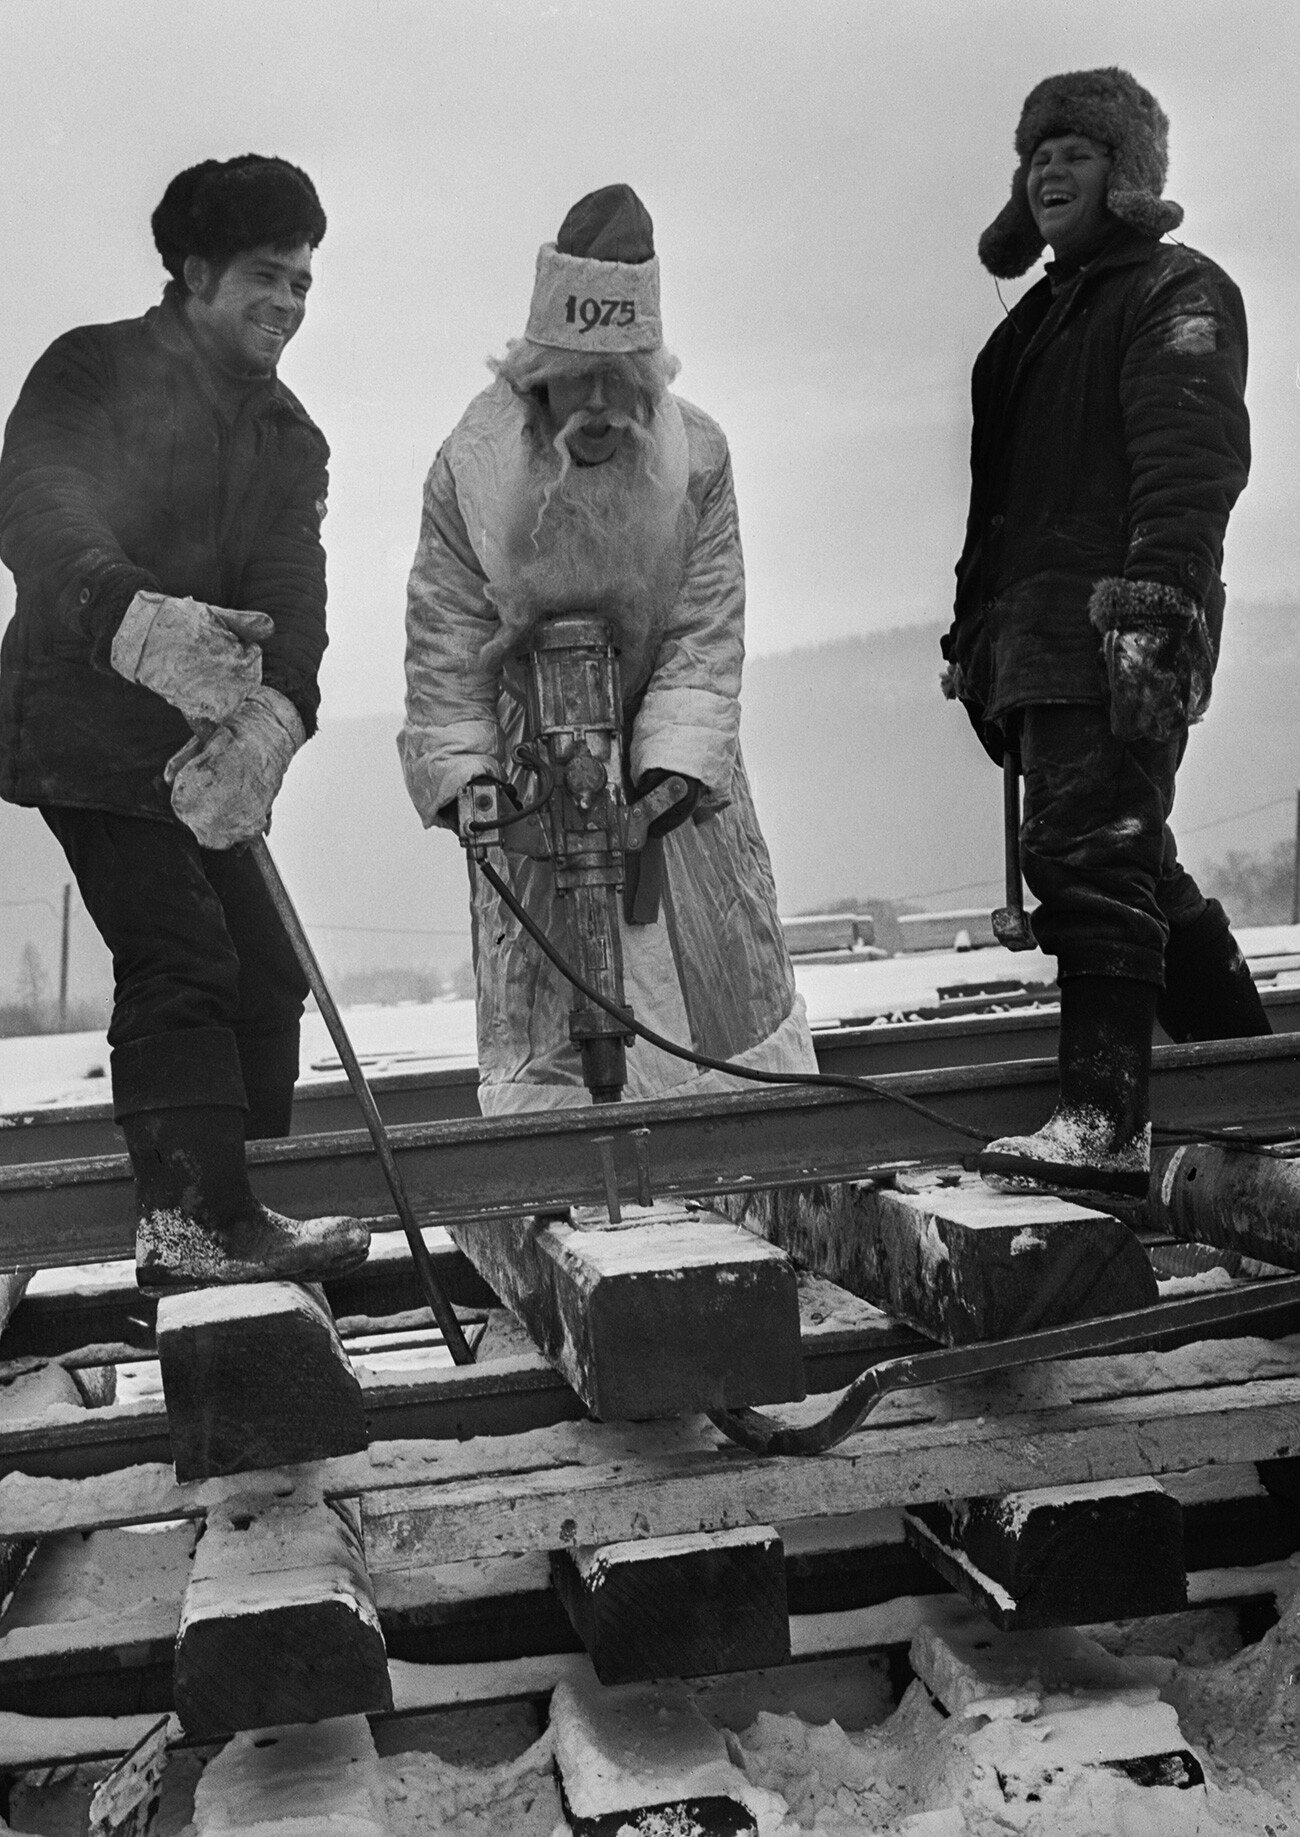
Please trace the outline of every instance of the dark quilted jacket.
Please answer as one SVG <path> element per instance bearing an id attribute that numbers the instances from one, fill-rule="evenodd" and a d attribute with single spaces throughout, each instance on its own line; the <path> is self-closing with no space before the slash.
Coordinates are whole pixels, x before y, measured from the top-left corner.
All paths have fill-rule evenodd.
<path id="1" fill-rule="evenodd" d="M 1193 249 L 1158 242 L 1124 227 L 1092 262 L 1057 289 L 1045 278 L 1019 301 L 982 350 L 973 372 L 972 492 L 965 546 L 957 568 L 956 617 L 942 648 L 958 671 L 956 688 L 974 715 L 993 717 L 1032 702 L 1103 702 L 1107 696 L 1098 635 L 1089 622 L 1088 599 L 1097 580 L 1110 576 L 1180 587 L 1204 608 L 1216 656 L 1224 608 L 1220 572 L 1226 524 L 1249 469 L 1249 425 L 1244 400 L 1248 335 L 1240 292 L 1222 269 Z"/>
<path id="2" fill-rule="evenodd" d="M 162 766 L 189 736 L 184 718 L 154 693 L 125 681 L 110 668 L 111 639 L 132 596 L 142 588 L 272 615 L 276 634 L 263 646 L 263 680 L 293 700 L 311 733 L 316 725 L 318 667 L 325 645 L 325 562 L 319 535 L 327 484 L 328 446 L 299 403 L 277 379 L 244 383 L 214 378 L 177 310 L 166 302 L 140 319 L 77 329 L 58 339 L 33 367 L 8 422 L 0 465 L 0 556 L 16 577 L 16 610 L 0 645 L 0 796 L 15 803 L 85 806 L 171 818 Z"/>

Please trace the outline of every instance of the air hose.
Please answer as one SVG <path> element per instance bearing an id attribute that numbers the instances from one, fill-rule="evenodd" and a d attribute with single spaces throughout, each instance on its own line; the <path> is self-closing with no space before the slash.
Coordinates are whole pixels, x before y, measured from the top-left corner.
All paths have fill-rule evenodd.
<path id="1" fill-rule="evenodd" d="M 824 1073 L 767 1072 L 703 1054 L 664 1037 L 620 1008 L 584 979 L 552 943 L 490 863 L 482 860 L 477 867 L 516 919 L 549 960 L 586 999 L 625 1024 L 639 1038 L 674 1057 L 696 1066 L 760 1084 L 782 1086 L 822 1086 L 868 1092 L 903 1106 L 928 1121 L 986 1146 L 991 1138 L 986 1134 L 945 1116 L 901 1092 L 862 1076 Z"/>

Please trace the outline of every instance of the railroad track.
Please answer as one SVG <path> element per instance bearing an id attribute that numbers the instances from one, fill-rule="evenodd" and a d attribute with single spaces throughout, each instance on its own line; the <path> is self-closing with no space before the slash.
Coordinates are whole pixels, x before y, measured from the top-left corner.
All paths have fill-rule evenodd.
<path id="1" fill-rule="evenodd" d="M 821 1030 L 814 1037 L 819 1069 L 830 1074 L 873 1076 L 1051 1057 L 1056 1051 L 1057 1011 L 1050 995 L 1045 1000 L 988 1011 L 935 1014 L 913 1020 Z M 117 1153 L 121 1145 L 108 1102 L 13 1111 L 0 1115 L 0 1166 L 42 1160 L 80 1158 Z M 468 1065 L 451 1069 L 378 1072 L 370 1079 L 383 1119 L 389 1125 L 412 1125 L 477 1118 L 477 1069 Z M 315 1135 L 357 1128 L 360 1115 L 346 1079 L 340 1075 L 300 1086 L 294 1105 L 293 1134 Z M 1300 1031 L 1300 988 L 1264 989 L 1260 993 L 1276 1034 Z M 963 1005 L 944 1003 L 945 1010 Z"/>

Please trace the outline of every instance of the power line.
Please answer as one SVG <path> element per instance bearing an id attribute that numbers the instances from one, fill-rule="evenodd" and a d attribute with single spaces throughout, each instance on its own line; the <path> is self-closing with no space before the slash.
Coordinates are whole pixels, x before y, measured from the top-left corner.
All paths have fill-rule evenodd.
<path id="1" fill-rule="evenodd" d="M 1192 835 L 1285 805 L 1289 805 L 1294 801 L 1291 793 L 1263 804 L 1235 812 L 1225 816 L 1178 832 L 1182 835 Z"/>
<path id="2" fill-rule="evenodd" d="M 918 899 L 938 897 L 957 892 L 971 891 L 1001 884 L 1001 876 L 995 876 L 988 879 L 935 889 L 911 892 L 894 896 L 897 903 Z"/>
<path id="3" fill-rule="evenodd" d="M 1239 810 L 1187 829 L 1178 829 L 1179 838 L 1194 835 L 1292 803 L 1292 794 L 1287 794 L 1262 804 Z M 897 902 L 945 896 L 953 893 L 971 891 L 1001 884 L 1000 877 L 996 877 L 935 889 L 910 892 L 893 896 Z"/>

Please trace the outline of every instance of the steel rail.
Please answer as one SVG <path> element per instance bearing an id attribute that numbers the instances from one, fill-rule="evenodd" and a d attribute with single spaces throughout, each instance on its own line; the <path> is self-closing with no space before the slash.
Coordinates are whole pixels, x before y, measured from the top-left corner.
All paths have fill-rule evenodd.
<path id="1" fill-rule="evenodd" d="M 422 1223 L 464 1223 L 568 1205 L 605 1203 L 611 1154 L 617 1194 L 629 1206 L 646 1197 L 677 1198 L 850 1179 L 903 1163 L 958 1159 L 966 1144 L 940 1127 L 869 1092 L 779 1089 L 744 1095 L 689 1098 L 396 1128 L 391 1143 Z M 54 1266 L 126 1256 L 133 1245 L 133 1187 L 124 1155 L 0 1167 L 0 1267 Z M 1300 1127 L 1300 1035 L 1155 1049 L 1151 1106 L 1159 1124 L 1190 1131 L 1228 1127 L 1282 1136 Z M 252 1184 L 268 1205 L 291 1213 L 352 1212 L 385 1229 L 399 1228 L 366 1132 L 353 1131 L 256 1143 L 248 1149 Z M 894 1075 L 890 1082 L 972 1127 L 1014 1133 L 1038 1127 L 1049 1112 L 1056 1076 L 1054 1059 Z"/>
<path id="2" fill-rule="evenodd" d="M 999 998 L 993 994 L 942 1003 L 942 1012 L 929 1018 L 843 1026 L 813 1035 L 819 1069 L 832 1074 L 875 1077 L 887 1074 L 1047 1057 L 1056 1050 L 1058 1012 L 1051 998 L 1027 1011 L 993 1007 Z M 122 1145 L 109 1102 L 94 1104 L 36 1107 L 0 1113 L 0 1166 L 118 1153 Z M 478 1119 L 476 1066 L 421 1069 L 378 1072 L 368 1079 L 383 1120 L 389 1126 Z M 347 1078 L 339 1076 L 300 1086 L 294 1098 L 293 1134 L 308 1135 L 350 1130 L 358 1126 L 358 1107 Z M 1261 998 L 1276 1033 L 1300 1031 L 1300 988 L 1262 989 Z M 980 1012 L 968 1005 L 979 999 Z"/>

